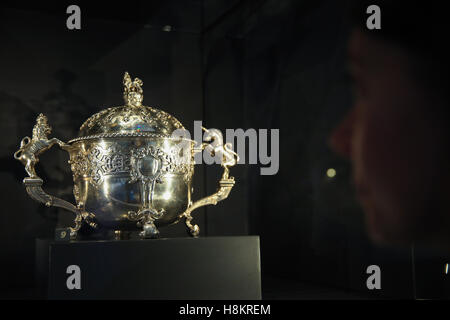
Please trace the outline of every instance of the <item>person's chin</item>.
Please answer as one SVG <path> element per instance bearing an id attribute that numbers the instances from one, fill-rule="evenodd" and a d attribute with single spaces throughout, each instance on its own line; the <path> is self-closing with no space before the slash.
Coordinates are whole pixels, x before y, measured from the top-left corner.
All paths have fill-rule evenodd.
<path id="1" fill-rule="evenodd" d="M 375 244 L 381 246 L 391 246 L 402 247 L 409 246 L 413 241 L 408 233 L 403 227 L 406 225 L 397 226 L 387 219 L 382 218 L 388 215 L 387 214 L 379 211 L 373 206 L 366 206 L 364 209 L 366 217 L 366 227 L 370 240 Z"/>
<path id="2" fill-rule="evenodd" d="M 366 227 L 368 234 L 369 237 L 372 242 L 377 245 L 386 245 L 389 243 L 389 239 L 387 237 L 386 233 L 380 225 L 378 221 L 375 213 L 373 208 L 365 208 L 364 211 L 365 211 L 366 219 Z"/>
<path id="3" fill-rule="evenodd" d="M 379 227 L 376 228 L 370 225 L 368 227 L 368 234 L 370 239 L 374 245 L 383 246 L 406 247 L 412 244 L 413 240 L 403 236 L 399 236 L 399 234 L 395 234 L 395 235 L 391 232 L 386 230 Z"/>

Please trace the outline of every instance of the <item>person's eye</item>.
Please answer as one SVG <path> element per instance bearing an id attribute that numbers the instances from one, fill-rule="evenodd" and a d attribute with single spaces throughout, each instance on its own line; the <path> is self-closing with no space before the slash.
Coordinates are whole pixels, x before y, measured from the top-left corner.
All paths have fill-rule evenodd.
<path id="1" fill-rule="evenodd" d="M 344 80 L 346 84 L 353 85 L 355 81 L 355 79 L 352 73 L 347 69 L 346 69 L 343 75 L 344 76 Z"/>
<path id="2" fill-rule="evenodd" d="M 344 77 L 346 82 L 349 86 L 351 90 L 352 94 L 355 99 L 358 99 L 365 98 L 367 94 L 366 85 L 365 87 L 364 81 L 353 72 L 349 70 L 346 70 L 345 74 L 344 72 Z"/>
<path id="3" fill-rule="evenodd" d="M 367 92 L 366 87 L 363 80 L 353 77 L 351 83 L 350 81 L 350 85 L 353 97 L 358 100 L 362 99 L 367 98 Z"/>
<path id="4" fill-rule="evenodd" d="M 357 86 L 357 82 L 355 76 L 351 72 L 347 70 L 344 74 L 344 80 L 346 84 L 347 85 L 348 85 L 351 90 L 353 95 L 355 95 L 356 88 Z"/>
<path id="5" fill-rule="evenodd" d="M 355 81 L 355 83 L 353 86 L 353 93 L 355 98 L 357 99 L 366 98 L 367 94 L 367 93 L 364 86 L 361 82 L 357 81 Z"/>
<path id="6" fill-rule="evenodd" d="M 350 72 L 346 72 L 344 75 L 344 80 L 346 84 L 350 89 L 352 96 L 355 97 L 357 93 L 356 82 L 354 77 Z"/>

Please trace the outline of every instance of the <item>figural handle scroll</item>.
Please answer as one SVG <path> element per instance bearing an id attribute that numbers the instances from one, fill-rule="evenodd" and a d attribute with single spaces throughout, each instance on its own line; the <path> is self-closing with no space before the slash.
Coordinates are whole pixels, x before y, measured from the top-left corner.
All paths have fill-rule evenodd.
<path id="1" fill-rule="evenodd" d="M 214 157 L 218 155 L 221 159 L 221 165 L 223 169 L 223 173 L 219 181 L 219 185 L 216 192 L 208 196 L 189 204 L 188 208 L 179 216 L 186 218 L 186 224 L 192 236 L 197 237 L 199 234 L 199 226 L 191 224 L 193 219 L 191 213 L 198 208 L 207 205 L 215 205 L 219 202 L 227 198 L 235 183 L 234 177 L 229 175 L 229 167 L 234 166 L 239 160 L 238 154 L 232 150 L 231 143 L 223 144 L 223 139 L 221 134 L 215 129 L 206 129 L 202 127 L 205 132 L 204 140 L 210 143 L 203 143 L 200 148 L 194 149 L 194 153 L 206 151 L 210 153 L 210 155 Z"/>
<path id="2" fill-rule="evenodd" d="M 43 181 L 36 173 L 35 166 L 39 161 L 39 155 L 48 150 L 57 143 L 62 149 L 69 146 L 57 138 L 48 139 L 47 137 L 51 132 L 51 128 L 48 124 L 47 117 L 40 113 L 32 130 L 32 138 L 26 137 L 22 139 L 19 150 L 14 153 L 14 158 L 20 161 L 25 167 L 25 171 L 28 173 L 29 177 L 24 178 L 23 183 L 29 196 L 34 200 L 43 203 L 47 206 L 61 207 L 72 212 L 76 215 L 75 220 L 75 226 L 69 228 L 71 239 L 75 238 L 77 233 L 81 226 L 84 219 L 92 227 L 96 227 L 95 222 L 91 221 L 92 215 L 83 211 L 78 205 L 78 207 L 62 199 L 48 194 L 42 189 Z"/>

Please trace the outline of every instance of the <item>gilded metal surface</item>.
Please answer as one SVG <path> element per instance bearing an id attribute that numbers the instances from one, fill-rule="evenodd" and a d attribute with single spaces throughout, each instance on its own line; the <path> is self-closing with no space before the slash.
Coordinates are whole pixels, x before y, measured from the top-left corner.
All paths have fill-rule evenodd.
<path id="1" fill-rule="evenodd" d="M 51 128 L 48 124 L 47 118 L 43 114 L 39 114 L 36 120 L 36 123 L 32 131 L 32 138 L 24 137 L 21 142 L 19 150 L 14 153 L 14 158 L 20 161 L 24 164 L 26 171 L 31 178 L 36 178 L 35 165 L 38 161 L 38 156 L 45 151 L 49 149 L 54 145 L 57 144 L 61 146 L 65 145 L 65 143 L 56 138 L 48 139 L 47 137 L 51 132 Z"/>
<path id="2" fill-rule="evenodd" d="M 223 144 L 222 136 L 214 129 L 209 130 L 202 128 L 206 133 L 204 136 L 204 140 L 211 143 L 203 143 L 202 148 L 209 152 L 213 156 L 219 155 L 222 160 L 221 166 L 225 169 L 219 182 L 219 188 L 215 193 L 192 203 L 188 207 L 181 216 L 186 217 L 186 224 L 192 236 L 198 236 L 200 230 L 198 225 L 194 225 L 190 222 L 193 220 L 191 213 L 196 209 L 203 206 L 212 204 L 215 205 L 220 201 L 226 199 L 235 183 L 234 177 L 229 177 L 229 167 L 234 166 L 239 160 L 238 154 L 233 151 L 230 143 Z M 201 151 L 200 149 L 195 151 Z"/>
<path id="3" fill-rule="evenodd" d="M 126 136 L 130 137 L 135 136 L 143 136 L 155 138 L 159 138 L 170 137 L 174 130 L 179 129 L 184 129 L 183 125 L 176 118 L 161 110 L 154 108 L 142 105 L 143 93 L 142 88 L 143 82 L 137 78 L 132 82 L 128 73 L 125 73 L 124 82 L 124 95 L 125 105 L 105 109 L 95 114 L 85 121 L 80 128 L 80 132 L 79 137 L 68 142 L 80 140 L 95 138 L 117 137 Z"/>
<path id="4" fill-rule="evenodd" d="M 75 214 L 75 226 L 70 228 L 70 234 L 71 238 L 75 238 L 77 233 L 81 226 L 83 220 L 92 228 L 97 228 L 94 215 L 83 210 L 66 201 L 50 195 L 46 193 L 42 188 L 43 180 L 36 174 L 35 167 L 36 163 L 39 162 L 39 155 L 57 143 L 60 147 L 68 146 L 63 142 L 55 138 L 48 139 L 47 137 L 51 132 L 51 128 L 48 124 L 47 119 L 42 113 L 37 118 L 35 125 L 32 132 L 32 138 L 26 137 L 22 139 L 19 150 L 14 153 L 14 158 L 22 162 L 29 177 L 23 180 L 27 192 L 31 198 L 48 206 L 54 206 L 63 208 L 72 212 Z"/>
<path id="5" fill-rule="evenodd" d="M 25 137 L 14 157 L 22 162 L 29 176 L 23 180 L 27 191 L 32 198 L 43 203 L 64 208 L 75 213 L 75 226 L 71 230 L 71 237 L 75 237 L 83 223 L 96 230 L 114 230 L 116 237 L 124 232 L 141 230 L 140 235 L 144 238 L 153 238 L 159 235 L 158 227 L 178 222 L 182 218 L 186 218 L 185 222 L 192 236 L 198 236 L 200 227 L 192 224 L 191 212 L 202 206 L 216 203 L 226 198 L 234 185 L 234 178 L 229 176 L 229 167 L 235 165 L 238 159 L 230 144 L 223 144 L 221 137 L 214 129 L 206 130 L 205 141 L 198 149 L 194 145 L 194 141 L 174 138 L 170 135 L 177 129 L 184 129 L 181 123 L 172 116 L 160 110 L 142 105 L 143 98 L 142 81 L 136 77 L 133 81 L 126 72 L 123 82 L 125 105 L 106 109 L 92 116 L 81 126 L 79 136 L 67 144 L 55 138 L 49 139 L 50 127 L 45 116 L 39 115 L 31 138 Z M 56 143 L 71 156 L 69 162 L 73 174 L 75 205 L 46 194 L 41 187 L 43 182 L 36 174 L 34 167 L 39 160 L 38 156 Z M 220 155 L 224 170 L 217 192 L 195 202 L 191 201 L 191 184 L 194 171 L 194 154 L 204 150 L 214 156 Z"/>

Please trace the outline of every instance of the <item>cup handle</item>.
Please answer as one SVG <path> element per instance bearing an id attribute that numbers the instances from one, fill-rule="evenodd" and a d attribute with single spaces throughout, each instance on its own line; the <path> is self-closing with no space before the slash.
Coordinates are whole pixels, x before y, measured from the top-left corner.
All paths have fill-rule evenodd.
<path id="1" fill-rule="evenodd" d="M 185 223 L 188 228 L 191 235 L 195 237 L 199 235 L 200 230 L 198 225 L 193 225 L 191 221 L 193 220 L 191 213 L 198 208 L 207 205 L 215 205 L 219 202 L 227 198 L 235 183 L 235 178 L 229 175 L 229 167 L 234 166 L 239 160 L 238 154 L 232 150 L 231 143 L 223 144 L 222 136 L 216 133 L 215 129 L 206 129 L 202 127 L 202 128 L 206 133 L 204 139 L 211 143 L 203 143 L 200 148 L 194 148 L 194 153 L 200 152 L 207 150 L 214 157 L 218 152 L 222 157 L 221 165 L 224 170 L 220 180 L 219 181 L 219 186 L 216 192 L 208 196 L 189 204 L 188 208 L 179 216 L 186 218 Z"/>
<path id="2" fill-rule="evenodd" d="M 57 144 L 63 149 L 70 147 L 69 145 L 56 138 L 47 139 L 47 135 L 51 133 L 51 128 L 48 124 L 46 116 L 40 114 L 37 118 L 35 126 L 33 127 L 32 138 L 26 137 L 22 139 L 19 150 L 14 153 L 14 158 L 18 160 L 24 165 L 29 177 L 24 178 L 23 183 L 29 196 L 34 200 L 43 203 L 48 207 L 53 206 L 62 208 L 75 213 L 75 227 L 69 227 L 70 233 L 70 238 L 75 239 L 84 219 L 93 229 L 97 227 L 96 223 L 93 221 L 94 215 L 81 209 L 82 203 L 78 207 L 64 200 L 46 193 L 42 188 L 43 181 L 36 173 L 35 166 L 39 161 L 39 155 L 48 150 L 54 145 Z"/>

